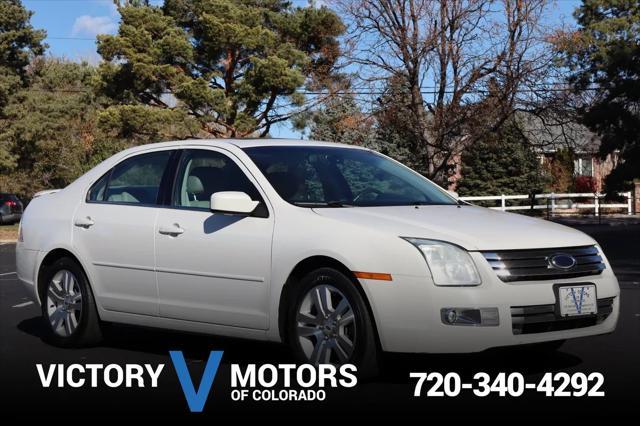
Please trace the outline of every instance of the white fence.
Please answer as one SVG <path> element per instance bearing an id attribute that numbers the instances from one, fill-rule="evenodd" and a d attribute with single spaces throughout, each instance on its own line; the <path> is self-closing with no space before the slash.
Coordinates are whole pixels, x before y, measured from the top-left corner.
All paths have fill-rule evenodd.
<path id="1" fill-rule="evenodd" d="M 595 215 L 599 216 L 602 209 L 618 209 L 625 208 L 628 215 L 633 215 L 632 208 L 633 197 L 631 192 L 619 193 L 621 197 L 626 198 L 626 203 L 613 203 L 605 204 L 602 201 L 606 194 L 592 193 L 535 194 L 535 200 L 545 200 L 545 204 L 536 204 L 534 200 L 531 206 L 531 196 L 527 195 L 511 195 L 483 196 L 476 196 L 460 197 L 461 200 L 470 202 L 477 201 L 500 201 L 500 206 L 490 208 L 504 211 L 513 210 L 548 209 L 552 214 L 559 209 L 594 209 Z M 529 205 L 508 206 L 507 202 L 511 200 L 529 200 Z M 589 199 L 594 202 L 584 203 L 573 202 L 577 198 Z"/>

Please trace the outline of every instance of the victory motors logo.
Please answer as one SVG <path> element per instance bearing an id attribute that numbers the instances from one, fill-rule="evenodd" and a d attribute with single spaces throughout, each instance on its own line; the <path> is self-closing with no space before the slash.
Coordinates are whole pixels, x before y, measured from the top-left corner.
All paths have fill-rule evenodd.
<path id="1" fill-rule="evenodd" d="M 357 384 L 356 367 L 350 363 L 338 367 L 329 364 L 313 365 L 278 364 L 246 365 L 230 364 L 230 399 L 236 403 L 249 400 L 261 402 L 302 401 L 320 401 L 326 398 L 325 388 L 353 387 Z M 68 366 L 61 364 L 51 364 L 47 368 L 42 364 L 37 364 L 36 368 L 43 388 L 56 387 L 60 388 L 69 387 L 76 388 L 88 386 L 94 388 L 104 386 L 112 388 L 123 387 L 158 387 L 158 380 L 164 370 L 165 364 L 152 365 L 126 364 L 122 366 L 118 364 L 72 364 Z M 170 351 L 169 355 L 190 412 L 202 412 L 209 397 L 223 357 L 223 351 L 211 351 L 196 390 L 196 388 L 182 351 Z"/>
<path id="2" fill-rule="evenodd" d="M 222 351 L 211 351 L 197 392 L 195 389 L 183 355 L 181 351 L 170 351 L 170 355 L 184 394 L 191 412 L 202 412 L 218 370 L 223 353 Z"/>

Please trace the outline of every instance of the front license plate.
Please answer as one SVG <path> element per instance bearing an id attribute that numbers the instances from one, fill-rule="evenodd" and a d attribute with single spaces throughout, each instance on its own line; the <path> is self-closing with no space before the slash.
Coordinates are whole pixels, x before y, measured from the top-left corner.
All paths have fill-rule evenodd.
<path id="1" fill-rule="evenodd" d="M 559 299 L 559 307 L 561 316 L 573 316 L 593 314 L 597 313 L 597 306 L 596 289 L 595 285 L 582 285 L 580 286 L 575 286 L 559 287 L 558 297 Z"/>

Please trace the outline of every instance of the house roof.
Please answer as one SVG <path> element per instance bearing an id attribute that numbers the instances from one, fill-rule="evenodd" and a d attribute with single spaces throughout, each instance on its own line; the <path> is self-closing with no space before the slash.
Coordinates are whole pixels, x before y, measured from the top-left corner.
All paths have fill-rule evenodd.
<path id="1" fill-rule="evenodd" d="M 551 153 L 564 148 L 572 148 L 579 153 L 597 153 L 600 145 L 600 138 L 585 126 L 575 122 L 565 122 L 565 120 L 559 117 L 552 117 L 548 119 L 543 119 L 536 115 L 529 113 L 520 113 L 515 117 L 521 130 L 533 146 L 545 153 Z"/>

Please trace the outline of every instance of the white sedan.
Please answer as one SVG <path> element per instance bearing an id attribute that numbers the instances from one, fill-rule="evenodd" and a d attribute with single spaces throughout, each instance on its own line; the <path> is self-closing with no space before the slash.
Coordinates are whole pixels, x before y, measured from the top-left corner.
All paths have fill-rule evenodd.
<path id="1" fill-rule="evenodd" d="M 191 140 L 134 147 L 111 157 L 62 190 L 45 192 L 30 203 L 21 221 L 17 255 L 18 277 L 40 306 L 50 342 L 66 347 L 94 344 L 99 340 L 102 321 L 289 343 L 300 361 L 314 363 L 355 363 L 363 371 L 374 371 L 380 351 L 442 353 L 482 351 L 490 347 L 531 344 L 555 349 L 565 339 L 613 332 L 618 318 L 620 288 L 608 262 L 595 240 L 578 231 L 542 220 L 469 205 L 398 162 L 368 149 L 331 143 L 278 140 Z"/>

